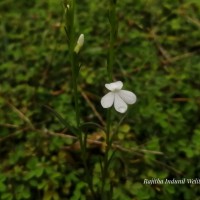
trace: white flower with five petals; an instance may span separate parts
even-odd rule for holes
[[[133,104],[135,103],[137,99],[136,95],[132,92],[126,90],[122,90],[123,84],[121,81],[116,81],[118,82],[108,83],[110,84],[105,84],[105,86],[110,92],[104,96],[103,96],[101,100],[101,104],[103,108],[108,108],[112,106],[114,103],[114,107],[118,112],[122,113],[126,112],[128,106],[126,105],[129,104]]]

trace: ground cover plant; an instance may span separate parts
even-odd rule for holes
[[[114,79],[123,81],[125,89],[132,91],[137,95],[137,103],[129,107],[123,121],[118,123],[123,117],[115,111],[112,117],[113,123],[111,129],[118,128],[113,148],[116,152],[107,177],[113,188],[113,199],[159,199],[199,199],[199,184],[145,184],[144,180],[163,179],[200,179],[200,165],[199,161],[200,149],[200,63],[199,50],[200,4],[198,0],[167,1],[125,0],[117,1],[116,10],[118,26],[118,33],[115,44],[115,58],[113,66],[113,73]],[[71,67],[65,29],[65,23],[63,1],[53,0],[41,0],[25,1],[1,0],[0,5],[0,124],[0,199],[5,200],[37,199],[42,200],[91,199],[92,196],[85,179],[84,167],[81,161],[80,145],[70,129],[63,124],[54,111],[60,114],[72,127],[76,126],[76,116],[72,86]],[[92,122],[104,127],[106,122],[106,113],[100,102],[102,97],[106,92],[104,84],[109,82],[107,76],[107,57],[109,49],[109,41],[110,27],[108,17],[108,1],[84,0],[77,2],[75,20],[75,32],[77,39],[82,32],[85,37],[79,60],[82,65],[79,73],[79,98],[81,118],[81,123]],[[101,183],[99,179],[101,168],[99,161],[105,154],[105,134],[101,128],[92,125],[88,125],[83,128],[91,140],[87,145],[87,161],[96,192]]]

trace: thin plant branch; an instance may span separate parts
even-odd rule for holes
[[[90,100],[86,94],[83,90],[80,90],[81,94],[91,108],[95,115],[99,120],[101,123],[101,124],[105,126],[105,123],[103,119],[99,113],[96,109],[94,105]]]
[[[17,108],[12,104],[10,102],[6,101],[6,102],[10,107],[19,117],[20,118],[24,121],[29,125],[31,129],[34,129],[34,127],[29,118],[24,114]]]

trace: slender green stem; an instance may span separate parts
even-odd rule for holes
[[[75,105],[76,124],[77,130],[77,135],[78,135],[81,148],[81,155],[83,162],[84,168],[86,175],[86,180],[87,182],[93,197],[94,200],[95,198],[95,192],[93,188],[92,178],[87,164],[87,154],[86,150],[87,136],[82,133],[80,125],[80,110],[79,103],[78,84],[78,72],[79,68],[78,63],[78,55],[74,52],[75,42],[75,35],[74,18],[75,14],[76,0],[71,0],[69,6],[67,16],[67,23],[68,27],[66,27],[66,31],[68,39],[69,47],[69,57],[71,66],[72,74],[72,84],[73,94]]]
[[[117,33],[117,29],[116,12],[116,2],[112,0],[110,0],[109,4],[109,16],[110,28],[110,32],[109,47],[108,64],[108,73],[109,81],[112,81],[113,79],[113,67],[115,59],[115,54],[114,47]]]
[[[108,109],[107,114],[107,121],[106,126],[107,124],[106,131],[106,144],[108,145],[110,142],[110,132],[111,118],[111,109]]]
[[[109,153],[111,145],[110,142],[110,132],[111,116],[111,112],[110,108],[107,112],[107,121],[106,126],[107,124],[106,129],[106,148],[104,157],[103,161],[102,172],[102,183],[101,188],[102,200],[106,200],[106,193],[104,192],[104,188],[105,186],[108,173],[109,161]]]
[[[72,69],[72,75],[73,85],[73,89],[75,105],[76,121],[77,128],[79,129],[80,123],[80,110],[78,100],[79,99],[78,94],[78,88],[77,86],[78,82],[77,84],[76,70],[74,69]],[[74,56],[73,57],[71,61],[72,66],[74,66]],[[74,68],[76,67],[72,67]]]
[[[113,69],[115,58],[115,54],[114,47],[116,39],[117,31],[116,11],[116,1],[114,0],[110,0],[109,3],[109,12],[110,32],[109,47],[108,56],[108,62],[107,69],[109,81],[112,81],[113,79]],[[110,190],[110,194],[108,195],[107,191],[105,191],[106,180],[107,180],[109,168],[110,161],[109,154],[111,148],[112,142],[110,134],[111,132],[111,109],[108,109],[107,115],[106,134],[106,148],[102,166],[102,172],[101,199],[103,200],[107,200],[107,198],[111,198],[109,196],[112,196],[112,192]]]
[[[72,71],[72,81],[73,93],[75,104],[76,122],[77,127],[81,126],[80,125],[80,112],[78,100],[78,86],[77,79],[78,81],[77,73],[77,69],[76,54],[74,53],[75,35],[74,20],[75,12],[76,0],[72,0],[70,5],[69,14],[69,20],[68,18],[69,22],[70,20],[68,29],[69,37],[69,50],[70,60]]]
[[[108,69],[108,73],[109,81],[112,81],[113,79],[113,73],[114,57],[114,40],[115,42],[114,38],[114,34],[113,34],[114,32],[112,27],[111,26],[110,39],[110,45],[109,52]]]

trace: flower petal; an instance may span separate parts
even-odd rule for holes
[[[120,90],[123,86],[123,83],[121,81],[117,81],[112,83],[106,84],[105,83],[105,87],[109,90],[112,91],[116,90]]]
[[[101,104],[103,108],[108,108],[112,106],[114,101],[114,93],[113,92],[109,92],[109,93],[102,97],[101,100]]]
[[[136,95],[132,92],[125,90],[120,90],[118,94],[119,94],[119,95],[125,103],[130,104],[134,104],[135,103],[137,99]]]
[[[119,93],[115,93],[114,104],[114,106],[116,110],[117,111],[121,113],[122,113],[126,112],[127,108],[127,105],[118,94]]]

